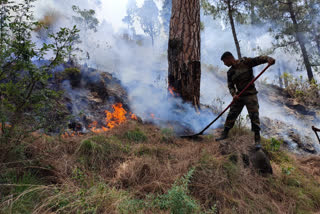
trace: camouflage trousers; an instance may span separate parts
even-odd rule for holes
[[[252,131],[257,132],[261,131],[260,130],[259,108],[258,98],[256,94],[254,95],[250,95],[242,97],[239,98],[231,107],[225,123],[225,128],[231,129],[234,125],[238,116],[239,116],[242,111],[245,105],[248,111],[252,126]]]

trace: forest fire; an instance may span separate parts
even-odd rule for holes
[[[174,87],[170,86],[168,88],[169,92],[172,96],[176,96],[177,92],[176,94],[176,89]]]
[[[116,103],[118,104],[115,104],[111,107],[114,109],[113,113],[106,110],[105,112],[106,118],[105,116],[104,122],[105,126],[103,126],[100,128],[98,128],[98,123],[99,122],[95,121],[89,125],[90,130],[95,133],[100,133],[105,132],[127,121],[127,116],[126,118],[127,112],[123,107],[121,103]],[[131,113],[129,113],[130,118],[134,120],[136,120],[138,119],[136,115]]]
[[[129,113],[131,114],[130,118],[134,120],[138,120],[138,118],[135,114]]]
[[[99,127],[99,122],[97,121],[92,122],[88,127],[92,133],[101,133],[106,132],[121,124],[122,124],[127,121],[127,117],[133,120],[138,120],[138,117],[134,114],[130,112],[128,115],[127,112],[123,107],[122,103],[119,103],[112,105],[112,107],[114,111],[112,112],[106,110],[105,113],[105,117],[103,122],[104,126]],[[62,134],[62,138],[66,138],[84,135],[82,133],[74,131],[70,132],[66,132]]]

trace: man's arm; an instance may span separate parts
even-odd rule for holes
[[[246,64],[251,67],[254,67],[262,64],[269,63],[271,65],[275,64],[275,59],[271,57],[267,56],[257,56],[259,57],[251,58],[244,58],[245,60],[245,64]]]

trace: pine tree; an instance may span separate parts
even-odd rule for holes
[[[200,103],[200,81],[201,75],[200,52],[200,4],[199,0],[172,0],[172,13],[170,25],[170,30],[168,52],[169,69],[168,78],[169,87],[173,87],[175,90],[181,97],[184,101],[192,103],[194,106],[199,107]]]

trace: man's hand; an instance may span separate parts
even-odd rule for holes
[[[239,96],[238,95],[234,95],[233,98],[233,102],[236,102],[239,98]]]
[[[315,131],[319,132],[320,130],[320,129],[319,129],[314,126],[312,126],[313,131]]]
[[[270,57],[269,56],[268,63],[270,65],[274,65],[276,61],[274,58]]]

